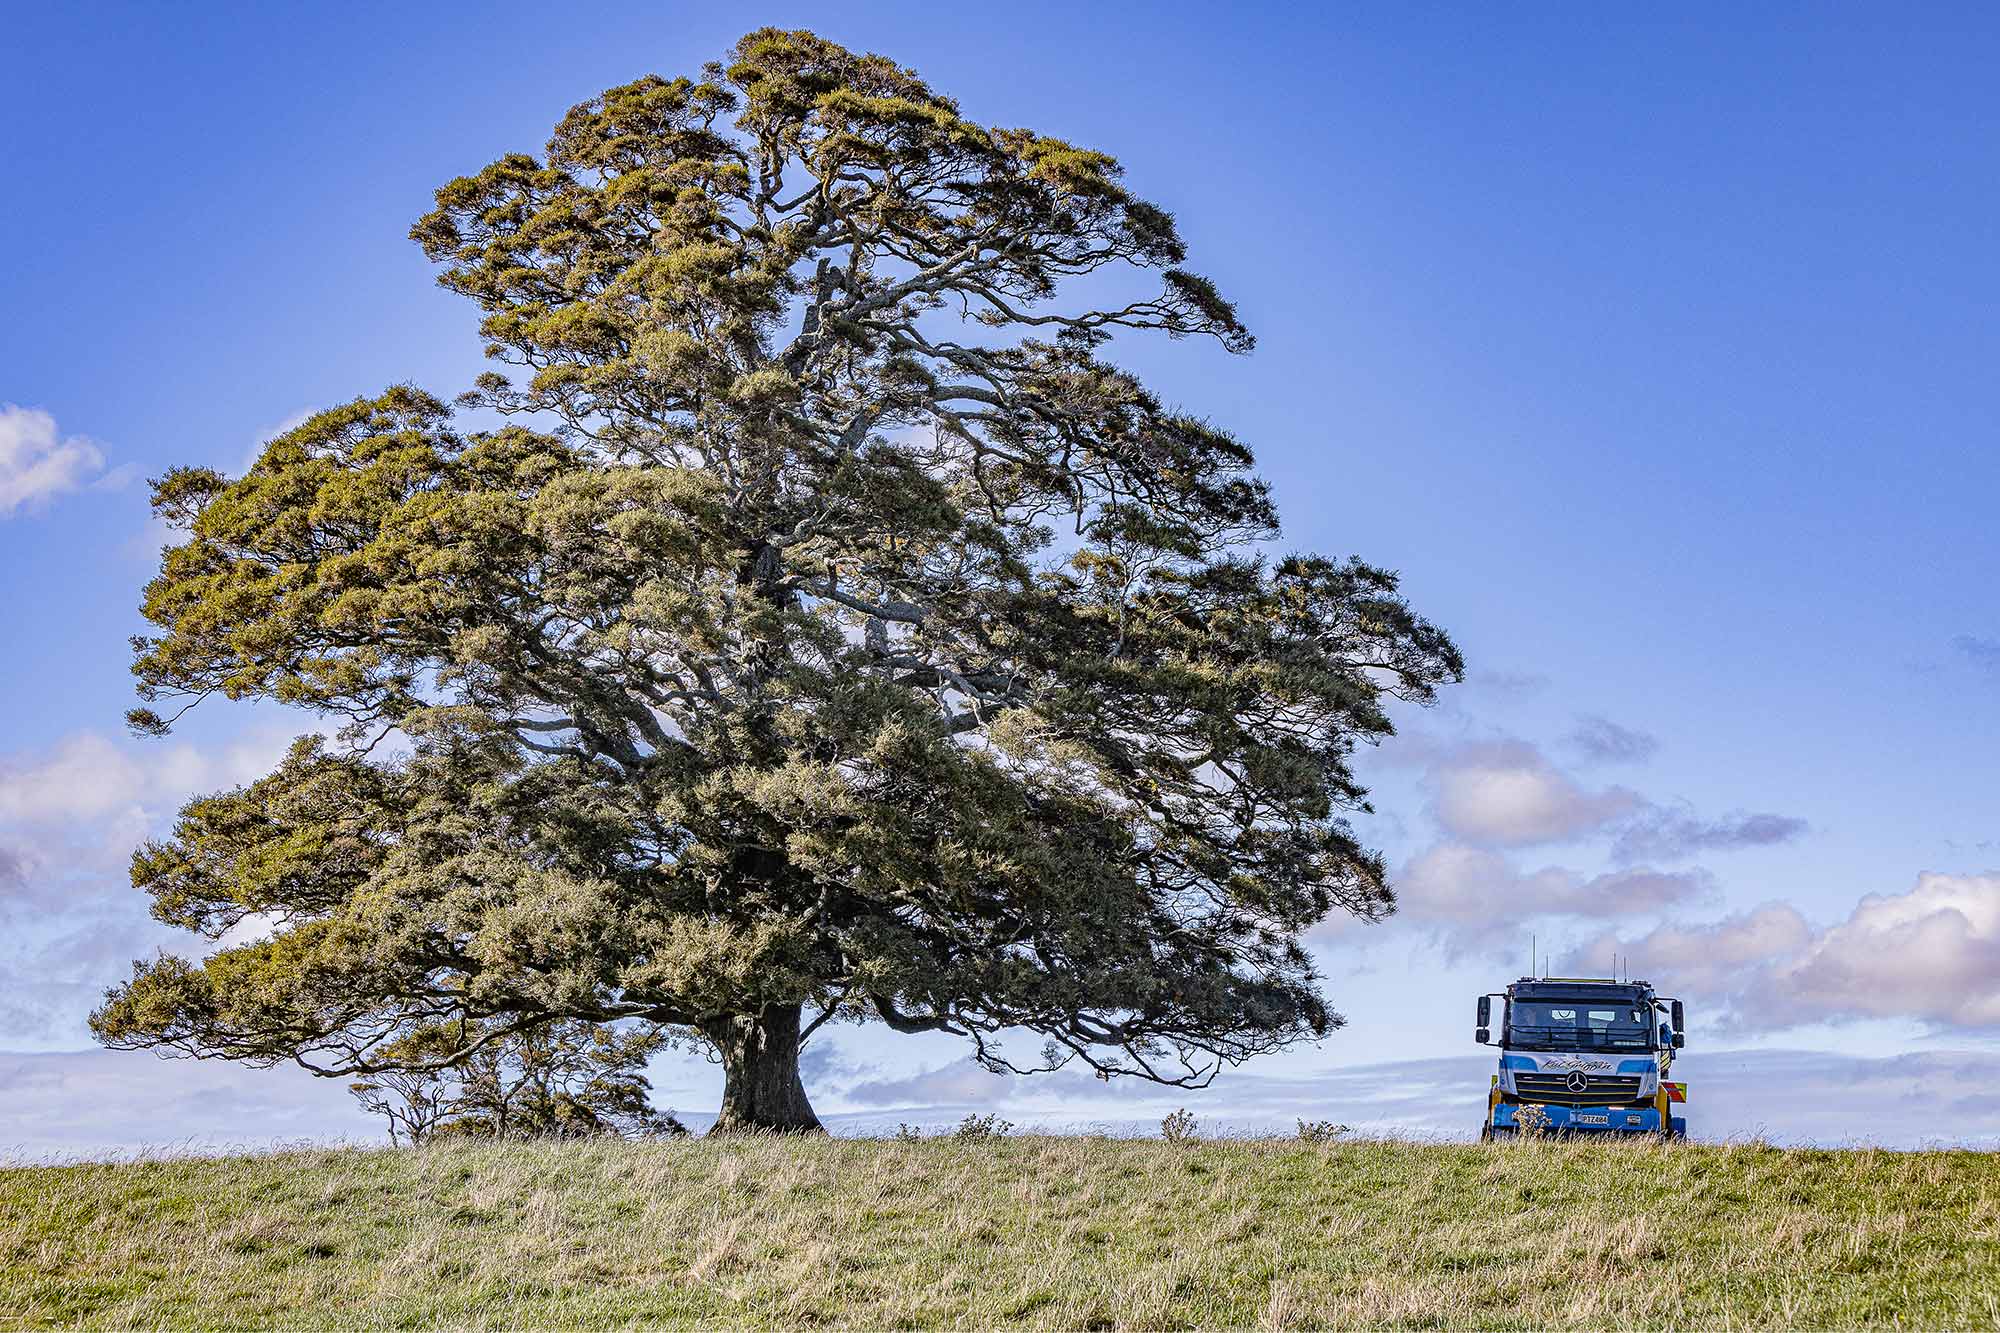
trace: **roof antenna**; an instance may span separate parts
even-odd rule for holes
[[[1537,937],[1531,933],[1531,966],[1529,976],[1532,978],[1538,975],[1537,970]]]

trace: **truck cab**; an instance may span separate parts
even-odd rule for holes
[[[1481,1139],[1508,1137],[1525,1130],[1565,1133],[1649,1134],[1685,1138],[1687,1121],[1674,1109],[1686,1099],[1686,1085],[1668,1079],[1674,1054],[1685,1044],[1683,1002],[1660,996],[1649,983],[1602,978],[1522,978],[1499,992],[1478,997],[1476,1041],[1501,1048],[1498,1069],[1492,1080]],[[1502,1004],[1495,1033],[1493,1003]]]

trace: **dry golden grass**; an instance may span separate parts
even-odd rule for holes
[[[789,1140],[475,1145],[21,1168],[0,1172],[0,1326],[626,1327],[656,1324],[1109,1327],[1799,1327],[2000,1325],[2000,1160],[1990,1155],[1580,1143],[1456,1146],[1386,1143],[1199,1142],[1030,1137],[982,1142]]]

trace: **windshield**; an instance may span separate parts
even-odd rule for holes
[[[1634,1003],[1561,999],[1557,1000],[1516,1000],[1509,1004],[1509,1044],[1554,1049],[1651,1049],[1652,1035],[1647,1008]]]

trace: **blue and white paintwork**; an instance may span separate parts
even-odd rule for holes
[[[1662,1073],[1661,1053],[1671,1059],[1671,1051],[1641,1055],[1599,1054],[1587,1052],[1526,1052],[1512,1051],[1501,1055],[1499,1068],[1500,1090],[1510,1094],[1518,1094],[1512,1076],[1517,1072],[1544,1072],[1565,1074],[1579,1070],[1590,1074],[1628,1077],[1637,1074],[1641,1080],[1637,1096],[1644,1098],[1656,1097]]]
[[[1598,1130],[1659,1133],[1662,1129],[1659,1112],[1651,1108],[1640,1110],[1601,1107],[1575,1108],[1558,1105],[1542,1105],[1538,1107],[1547,1117],[1546,1124],[1539,1127],[1551,1130]],[[1493,1110],[1493,1123],[1496,1128],[1509,1129],[1516,1127],[1516,1113],[1525,1108],[1501,1102]]]

